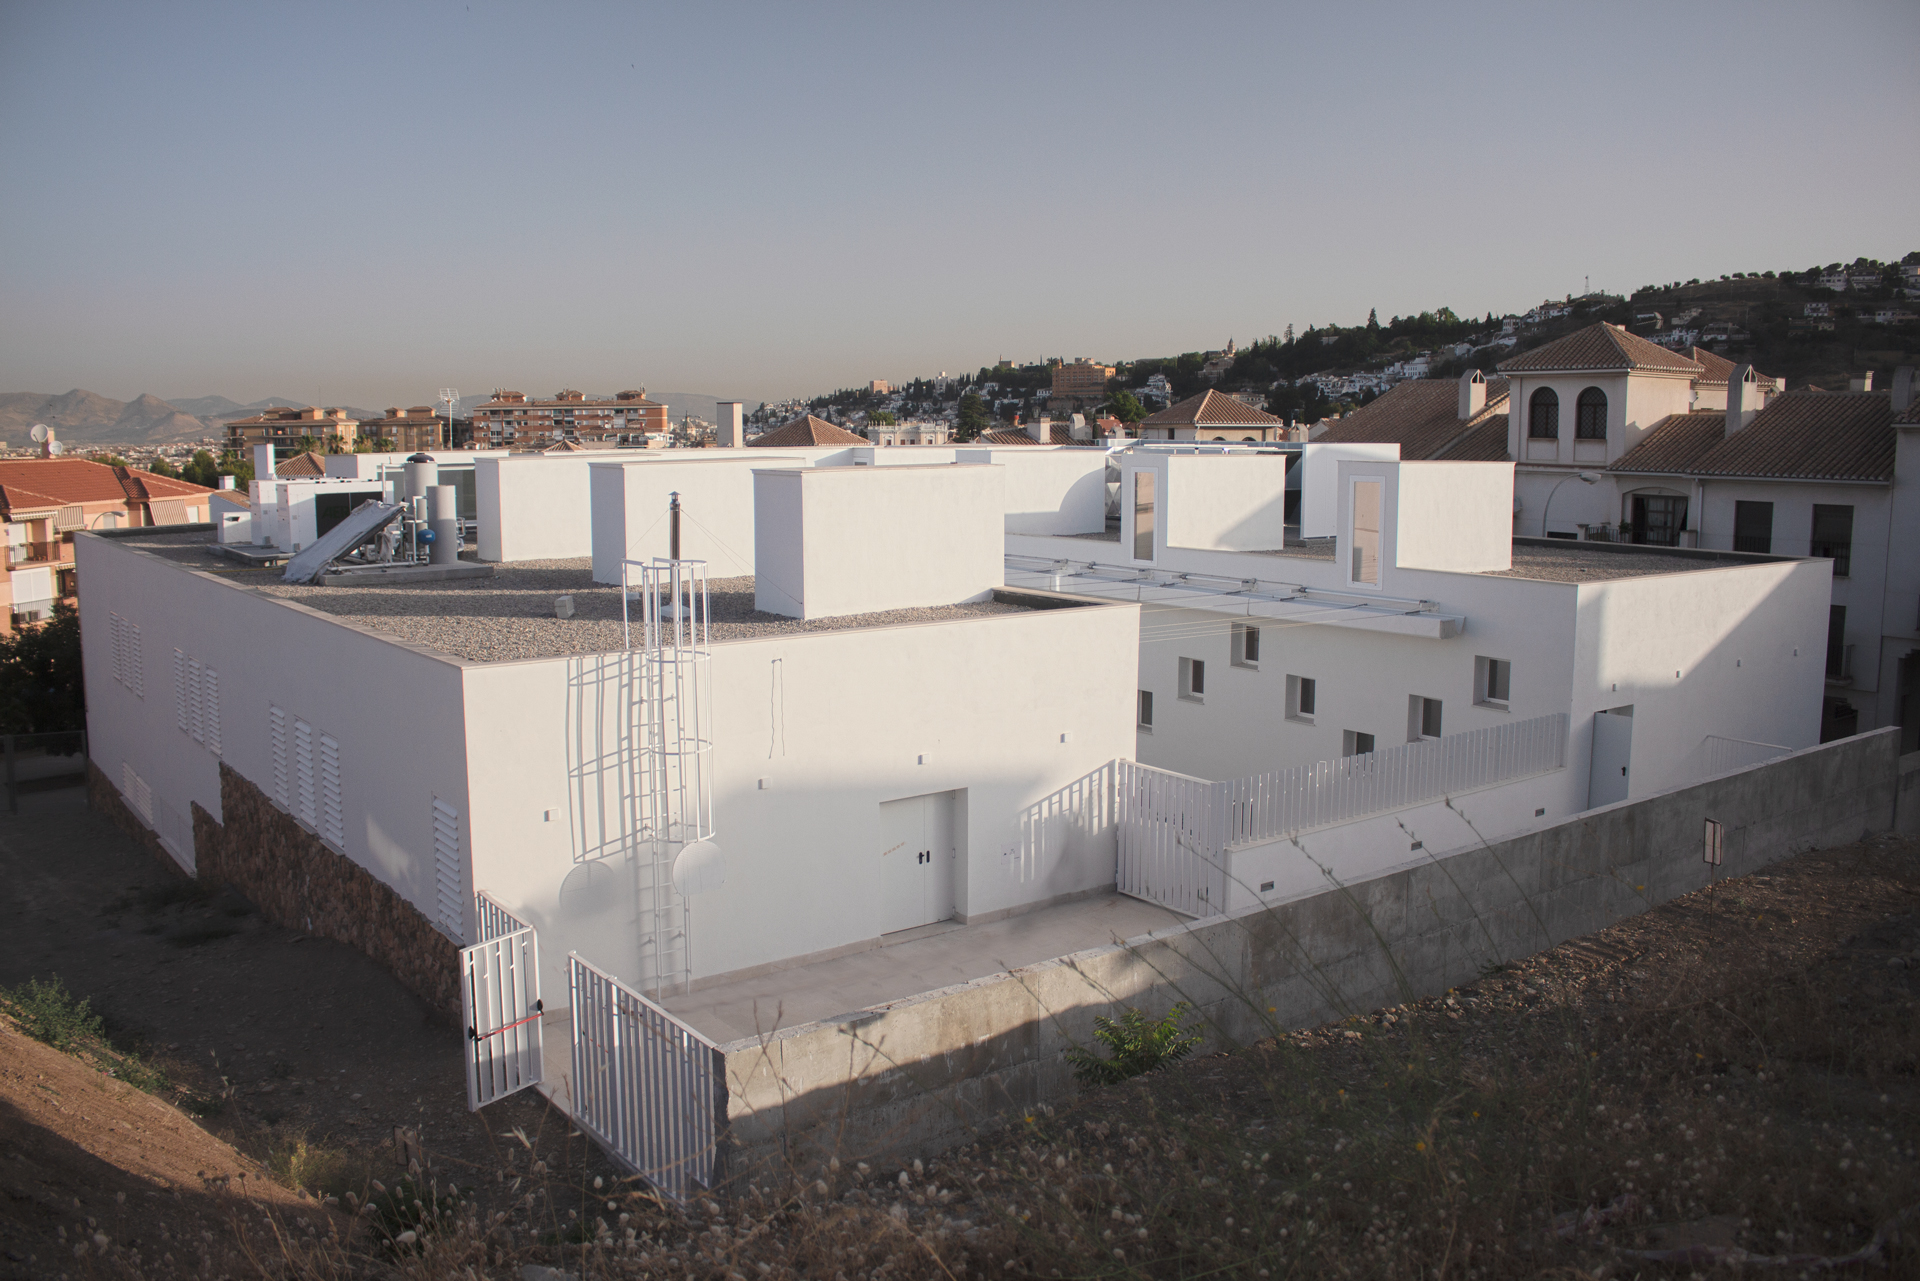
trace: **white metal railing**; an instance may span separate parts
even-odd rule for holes
[[[568,954],[573,1036],[574,1123],[596,1139],[612,1156],[681,1204],[699,1190],[713,1188],[717,1180],[725,1107],[724,1059],[714,1043],[656,1004],[574,954]]]
[[[1791,749],[1784,746],[1709,734],[1702,742],[1706,776],[1713,776],[1762,763],[1788,753]]]
[[[1569,716],[1558,713],[1350,757],[1221,782],[1192,778],[1132,762],[1116,762],[1116,816],[1119,832],[1118,890],[1199,918],[1220,913],[1226,901],[1225,850],[1231,846],[1276,839],[1288,834],[1406,808],[1445,797],[1564,769],[1566,762]]]
[[[1345,821],[1565,768],[1569,715],[1558,713],[1328,761],[1223,782],[1227,806],[1227,845],[1271,839],[1290,833]]]
[[[460,962],[466,1031],[465,1061],[470,1111],[543,1081],[543,1006],[540,995],[537,933],[482,892],[475,895],[475,916],[480,942],[460,950]]]

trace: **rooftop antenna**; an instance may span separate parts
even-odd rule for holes
[[[446,406],[448,425],[446,440],[448,449],[452,447],[453,439],[453,425],[454,411],[460,397],[459,389],[451,387],[444,387],[439,390],[438,400]]]

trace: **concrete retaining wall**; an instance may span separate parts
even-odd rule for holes
[[[1920,833],[1920,752],[1912,752],[1901,757],[1898,764],[1898,793],[1896,803],[1895,829],[1904,833]]]
[[[1484,964],[1528,955],[1700,888],[1707,877],[1701,854],[1704,817],[1725,823],[1723,875],[1739,875],[1796,852],[1844,843],[1893,824],[1901,773],[1897,731],[1886,730],[1802,751],[1660,795],[1607,807],[1445,858],[1411,863],[1368,880],[1229,917],[1170,930],[724,1047],[735,1175],[790,1161],[803,1166],[828,1154],[871,1157],[931,1152],[971,1138],[1011,1112],[1069,1096],[1075,1088],[1063,1051],[1091,1041],[1092,1018],[1131,1004],[1155,1013],[1185,999],[1206,1019],[1210,1047],[1249,1043],[1282,1030],[1435,994],[1477,977]]]

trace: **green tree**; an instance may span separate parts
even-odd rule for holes
[[[320,441],[311,435],[304,435],[297,441],[297,450],[301,452],[317,452],[320,448]]]
[[[179,478],[181,474],[179,469],[163,456],[156,456],[148,465],[147,470],[152,474],[172,478]]]
[[[898,421],[897,415],[889,411],[873,411],[868,414],[866,420],[869,424],[878,425],[895,425]]]
[[[1114,393],[1109,399],[1108,407],[1113,416],[1125,423],[1131,424],[1139,422],[1148,416],[1146,409],[1133,392],[1124,389]]]
[[[78,611],[65,600],[54,605],[53,616],[43,624],[19,626],[11,636],[0,637],[0,733],[34,733],[85,729],[85,701]]]
[[[182,479],[209,488],[216,488],[218,483],[219,466],[217,461],[209,451],[202,449],[195,452],[180,473]]]
[[[254,476],[253,462],[243,452],[229,449],[220,458],[218,473],[235,477],[235,487],[242,491],[248,491]]]
[[[963,441],[973,440],[991,427],[991,420],[984,401],[977,392],[970,390],[961,396],[958,406],[956,426],[956,439]]]
[[[125,459],[115,454],[108,452],[103,452],[90,455],[91,461],[113,467],[124,467],[128,464]]]

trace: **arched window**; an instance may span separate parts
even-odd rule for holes
[[[1605,440],[1607,433],[1607,398],[1604,392],[1596,387],[1589,387],[1581,392],[1576,402],[1576,440]]]
[[[1536,439],[1558,439],[1558,396],[1551,388],[1542,388],[1534,391],[1529,404],[1529,437]]]

